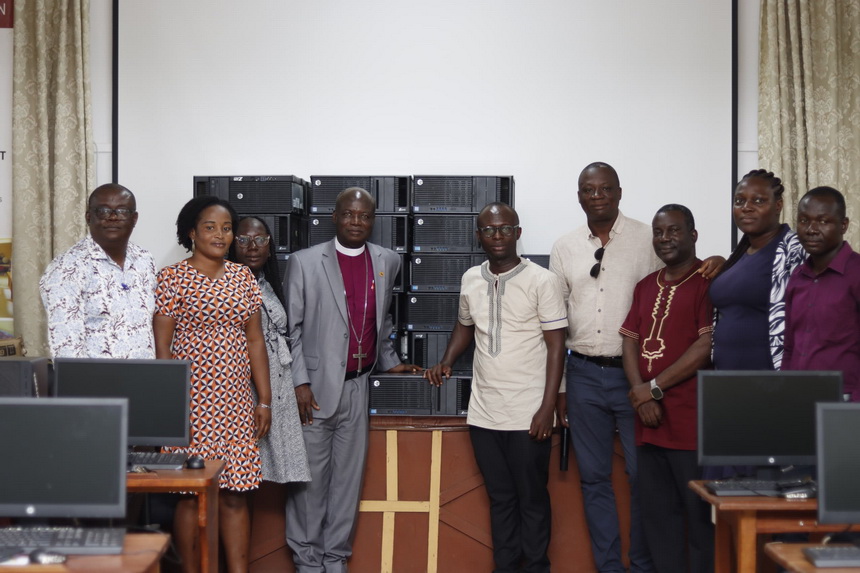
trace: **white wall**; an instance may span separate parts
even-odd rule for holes
[[[193,174],[418,174],[514,174],[517,179],[517,206],[524,228],[522,252],[548,252],[554,238],[584,222],[571,185],[582,166],[593,160],[607,160],[618,168],[625,191],[621,209],[646,221],[663,202],[683,202],[695,210],[700,232],[700,254],[728,253],[730,230],[730,8],[724,2],[665,0],[646,3],[538,1],[400,3],[371,0],[350,4],[327,2],[154,2],[122,3],[122,16],[136,25],[122,27],[121,107],[133,96],[139,101],[122,113],[118,146],[110,137],[110,0],[92,0],[93,95],[100,183],[110,179],[110,156],[115,147],[120,153],[120,180],[138,194],[141,219],[134,240],[153,251],[160,266],[177,260],[183,253],[174,243],[172,223],[181,204],[190,197]],[[749,70],[741,65],[739,172],[755,164],[755,70],[750,90]],[[741,62],[757,65],[757,2],[741,0]]]

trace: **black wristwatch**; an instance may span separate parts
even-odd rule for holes
[[[650,382],[650,391],[651,397],[655,400],[660,400],[665,396],[662,390],[656,383],[656,379],[652,379]]]

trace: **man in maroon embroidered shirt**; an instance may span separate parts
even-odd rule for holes
[[[785,349],[782,370],[839,370],[843,372],[845,393],[850,395],[852,401],[860,401],[860,257],[843,238],[849,224],[844,197],[839,191],[830,187],[817,187],[806,193],[799,203],[797,213],[797,232],[799,240],[809,256],[792,274],[785,295],[786,312]]]
[[[713,529],[708,506],[687,487],[688,481],[702,477],[697,461],[697,370],[709,366],[712,328],[712,306],[708,296],[708,281],[699,273],[702,262],[694,253],[697,234],[692,213],[682,205],[670,204],[661,208],[652,220],[653,248],[666,267],[643,278],[635,288],[631,308],[621,328],[624,370],[631,387],[629,398],[636,412],[637,476],[646,541],[656,569],[662,573],[711,572],[714,565]]]

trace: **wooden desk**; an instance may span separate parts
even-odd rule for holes
[[[812,543],[789,543],[773,542],[765,545],[765,552],[774,562],[783,567],[791,573],[856,573],[860,572],[860,568],[818,568],[813,566],[806,558],[802,551],[807,547],[814,547],[820,545]]]
[[[715,573],[727,573],[734,571],[744,573],[756,571],[757,559],[757,534],[803,532],[805,533],[846,531],[847,526],[842,524],[822,525],[817,522],[817,500],[786,500],[781,498],[750,496],[752,497],[722,497],[712,495],[705,487],[703,481],[691,481],[688,486],[713,507],[715,514]],[[731,559],[733,546],[735,554],[734,568]]]
[[[150,534],[127,534],[124,541],[123,552],[118,555],[73,555],[68,557],[65,564],[56,565],[0,566],[0,571],[6,572],[23,571],[30,573],[58,573],[75,572],[98,573],[159,573],[159,562],[169,543],[169,536],[161,533]]]
[[[157,493],[186,492],[198,494],[198,523],[200,542],[200,554],[201,572],[218,573],[218,477],[223,469],[224,461],[207,461],[203,470],[160,470],[144,474],[132,473],[127,474],[127,492],[132,493]]]

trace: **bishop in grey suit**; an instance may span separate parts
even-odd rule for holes
[[[287,541],[293,552],[297,572],[344,572],[350,555],[367,450],[368,428],[368,374],[371,369],[390,372],[418,372],[418,366],[401,363],[389,338],[394,327],[389,314],[393,282],[399,270],[400,257],[392,251],[367,242],[372,230],[375,214],[375,202],[369,192],[359,188],[348,188],[338,196],[333,217],[337,232],[334,240],[294,253],[288,261],[285,291],[293,360],[291,367],[312,477],[309,483],[293,484],[287,507]]]

